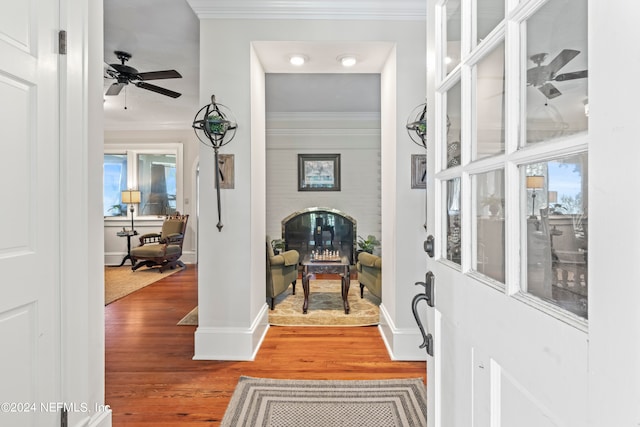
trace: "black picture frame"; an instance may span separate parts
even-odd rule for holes
[[[298,191],[340,191],[341,187],[340,181],[340,154],[298,154]]]

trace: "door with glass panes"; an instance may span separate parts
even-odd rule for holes
[[[447,0],[428,0],[428,47],[436,54],[428,65],[429,139],[428,231],[435,236],[435,255],[428,259],[428,269],[435,274],[435,309],[429,309],[428,322],[434,337],[434,358],[428,358],[430,426],[502,426],[537,427],[587,424],[587,337],[589,220],[588,215],[588,92],[587,0]]]

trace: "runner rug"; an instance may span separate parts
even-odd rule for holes
[[[252,378],[242,376],[238,383],[222,421],[221,427],[368,427],[426,427],[426,396],[424,383],[419,379],[335,381],[281,380]]]
[[[310,287],[309,308],[307,314],[302,313],[304,294],[300,279],[296,286],[296,295],[292,295],[292,286],[276,298],[274,310],[269,310],[269,324],[276,326],[370,326],[379,324],[379,308],[380,300],[370,294],[365,287],[364,298],[360,298],[360,287],[357,280],[352,280],[348,297],[350,308],[350,314],[344,314],[340,280],[325,280],[310,280]],[[198,325],[197,306],[181,320],[177,325]]]

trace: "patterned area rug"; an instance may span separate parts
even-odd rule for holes
[[[276,326],[370,326],[379,324],[379,308],[380,300],[371,294],[365,289],[364,298],[360,299],[360,288],[357,280],[351,281],[348,299],[350,306],[350,315],[344,313],[339,280],[310,280],[310,288],[309,307],[307,315],[302,313],[302,307],[304,296],[301,280],[298,280],[296,287],[296,295],[292,295],[292,286],[286,291],[276,298],[275,309],[269,312],[269,324]],[[197,306],[181,320],[177,325],[198,325]]]
[[[182,270],[182,268],[169,269],[160,274],[158,268],[142,268],[136,271],[132,271],[130,266],[126,266],[119,267],[105,266],[105,306],[127,295],[177,272]]]
[[[221,427],[277,427],[332,427],[336,426],[351,427],[426,427],[426,399],[425,386],[421,379],[336,381],[279,380],[252,378],[242,376],[238,383],[222,421]]]
[[[292,295],[292,286],[285,292],[276,298],[274,310],[269,312],[269,321],[270,325],[287,326],[362,326],[377,325],[379,321],[379,307],[380,301],[365,289],[364,298],[360,299],[360,287],[357,280],[351,280],[348,298],[351,313],[345,314],[342,300],[340,280],[310,280],[309,308],[307,314],[302,314],[302,308],[304,297],[301,280],[298,280],[296,287],[296,295]]]

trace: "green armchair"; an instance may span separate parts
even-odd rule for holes
[[[161,273],[167,268],[184,267],[184,265],[179,259],[182,254],[183,241],[189,215],[185,215],[175,214],[176,215],[167,216],[162,227],[161,233],[151,233],[145,234],[140,237],[140,246],[131,249],[130,254],[133,264],[132,270],[136,270],[144,266],[151,267],[160,266],[159,270]]]
[[[366,252],[361,252],[358,257],[358,261],[356,265],[356,268],[358,272],[358,280],[360,284],[361,298],[364,298],[364,290],[365,286],[375,297],[381,298],[382,273],[381,272],[381,258]]]
[[[286,251],[276,256],[270,243],[271,239],[267,236],[266,249],[266,258],[267,272],[266,283],[266,295],[270,300],[270,307],[273,311],[275,304],[275,298],[286,290],[291,283],[293,286],[293,292],[294,296],[298,273],[299,252],[295,250]]]

